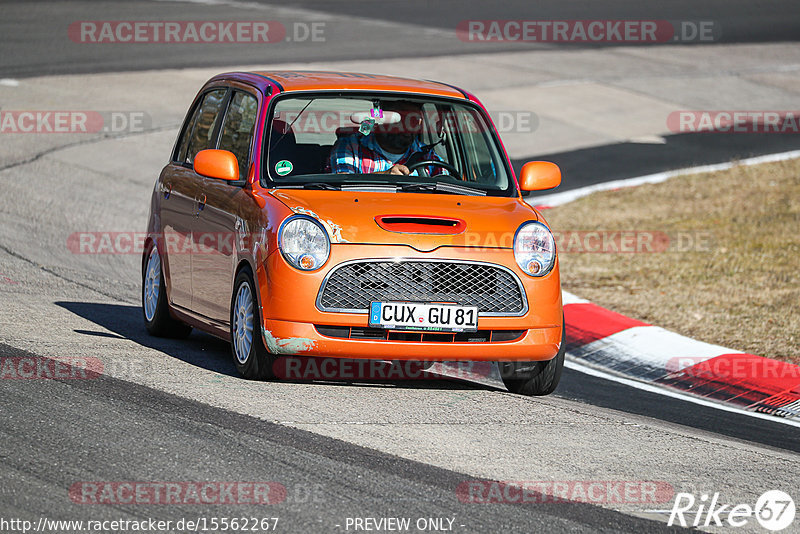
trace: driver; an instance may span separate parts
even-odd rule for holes
[[[420,105],[409,101],[392,101],[384,103],[383,110],[397,112],[401,118],[398,124],[375,124],[373,131],[366,136],[359,132],[340,138],[332,148],[330,159],[332,173],[366,174],[371,173],[401,175],[417,174],[416,171],[409,171],[408,165],[416,161],[432,160],[442,161],[432,148],[423,146],[417,137],[422,128],[422,109]],[[442,172],[441,168],[431,166],[429,173],[438,174]]]

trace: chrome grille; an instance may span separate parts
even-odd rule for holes
[[[384,301],[450,302],[466,306],[477,306],[481,315],[523,315],[528,309],[521,285],[516,275],[506,268],[498,265],[475,262],[404,260],[361,260],[342,264],[334,268],[324,281],[317,301],[318,308],[323,311],[367,312],[371,301]]]

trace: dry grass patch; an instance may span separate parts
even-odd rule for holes
[[[544,213],[554,231],[622,230],[663,232],[672,238],[666,252],[638,253],[583,253],[564,250],[560,255],[563,288],[615,311],[700,340],[767,357],[800,363],[800,180],[800,159],[754,166],[738,167],[722,172],[676,177],[663,183],[597,193]],[[687,243],[689,237],[710,236],[710,242],[683,253],[674,250],[679,235]]]

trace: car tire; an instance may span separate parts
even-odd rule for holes
[[[276,360],[276,356],[270,353],[265,347],[261,333],[261,321],[253,279],[249,269],[245,268],[240,271],[235,280],[231,303],[230,328],[232,354],[236,368],[244,378],[256,380],[264,380],[274,378],[273,366]]]
[[[556,356],[548,361],[523,361],[499,362],[499,367],[502,379],[506,387],[510,392],[528,396],[541,396],[548,395],[556,389],[560,380],[564,364],[566,345],[565,327],[562,315],[562,335],[560,348]]]
[[[145,326],[149,334],[157,337],[180,338],[186,338],[192,331],[191,327],[171,317],[169,312],[160,255],[157,246],[152,243],[146,251],[142,277],[142,309]]]

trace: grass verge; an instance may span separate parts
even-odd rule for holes
[[[662,183],[597,193],[543,212],[556,234],[560,232],[559,249],[563,289],[620,313],[697,339],[741,351],[800,364],[800,163],[799,159],[752,166],[740,166],[724,171],[676,177]],[[625,240],[636,252],[618,252]]]

